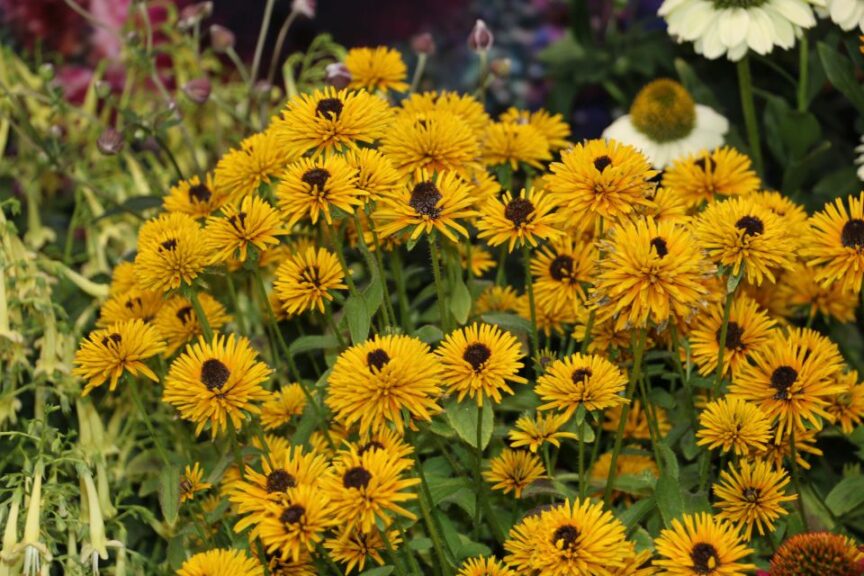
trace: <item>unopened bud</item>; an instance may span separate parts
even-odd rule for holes
[[[234,33],[229,29],[217,24],[213,24],[210,28],[211,47],[218,53],[223,53],[234,47],[236,39]]]
[[[429,55],[434,54],[436,50],[436,46],[433,38],[431,34],[426,32],[414,36],[411,40],[411,46],[413,51],[418,54]]]
[[[352,80],[352,77],[346,66],[342,63],[331,63],[326,66],[325,71],[325,82],[338,90],[346,88]]]
[[[98,81],[95,86],[96,93],[99,98],[107,98],[111,94],[112,88],[110,83],[103,81]]]
[[[51,136],[55,139],[60,140],[66,136],[66,129],[62,125],[56,124],[52,124],[49,129]]]
[[[38,68],[38,73],[41,79],[46,82],[51,81],[55,76],[55,69],[52,63],[44,63]]]
[[[109,156],[118,154],[122,150],[124,143],[124,139],[122,134],[110,126],[101,133],[97,140],[97,149],[104,155]]]
[[[487,52],[492,48],[494,41],[494,36],[483,20],[478,19],[475,24],[468,38],[468,45],[470,49],[476,52]]]
[[[206,103],[210,95],[212,87],[210,81],[205,77],[189,80],[182,88],[185,95],[193,102],[200,105]]]
[[[273,85],[265,79],[262,79],[257,81],[254,85],[254,89],[256,93],[263,95],[268,94],[272,91]]]
[[[501,78],[506,77],[510,74],[512,66],[512,61],[508,58],[498,58],[490,61],[490,70],[495,76]]]
[[[211,16],[213,11],[213,4],[210,0],[204,2],[200,2],[187,6],[181,11],[178,24],[183,29],[187,29],[191,28],[205,19]]]
[[[315,0],[292,0],[292,11],[302,14],[310,18],[315,18],[317,1]]]

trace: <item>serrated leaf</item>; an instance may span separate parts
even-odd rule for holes
[[[482,412],[481,448],[485,448],[491,440],[494,424],[494,417],[491,404],[487,401],[480,410],[474,401],[466,398],[462,403],[450,400],[445,407],[445,412],[449,423],[463,441],[475,448],[477,447],[477,433],[479,416]]]
[[[371,316],[369,312],[365,298],[362,294],[355,294],[347,299],[343,308],[346,318],[352,342],[356,345],[366,340],[368,335],[371,324]]]
[[[159,501],[161,510],[166,523],[172,526],[175,524],[178,518],[180,501],[180,474],[179,469],[175,466],[167,466],[162,469],[159,479]]]
[[[470,314],[472,303],[472,298],[469,290],[461,276],[454,279],[451,286],[450,305],[450,310],[457,322],[461,325],[466,323]]]

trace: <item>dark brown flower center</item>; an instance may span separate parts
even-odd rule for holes
[[[330,120],[334,120],[338,118],[343,108],[343,103],[337,98],[324,98],[317,103],[316,110],[316,115]]]
[[[208,202],[211,198],[212,194],[209,188],[203,184],[197,184],[189,187],[188,194],[189,200],[193,202],[204,203]]]
[[[858,219],[852,219],[844,224],[841,234],[841,242],[844,247],[859,249],[864,247],[864,220]]]
[[[280,516],[280,521],[286,525],[294,525],[299,523],[305,513],[305,508],[298,504],[293,504],[283,510]]]
[[[665,257],[668,253],[668,249],[666,241],[660,237],[655,237],[650,241],[650,245],[654,248],[659,258]]]
[[[574,384],[579,384],[584,382],[590,378],[593,374],[591,368],[576,368],[571,375],[571,379]]]
[[[745,347],[742,341],[744,330],[739,324],[733,321],[730,321],[727,326],[727,331],[725,341],[725,348],[732,350],[743,350]],[[719,345],[721,337],[722,326],[716,330],[715,337],[716,341]]]
[[[241,211],[236,214],[229,217],[228,221],[237,232],[242,232],[242,229],[245,225],[245,221],[247,214]]]
[[[612,164],[612,161],[610,157],[606,155],[595,158],[593,163],[595,167],[598,171],[602,173],[606,168]]]
[[[188,323],[192,320],[193,312],[193,308],[190,306],[184,306],[176,311],[176,317],[184,324]]]
[[[284,469],[275,469],[267,476],[266,485],[266,489],[268,493],[285,492],[290,488],[296,487],[296,478]]]
[[[371,473],[363,467],[355,467],[346,471],[343,477],[343,486],[346,488],[351,488],[358,489],[367,487],[372,477]]]
[[[103,346],[107,346],[111,341],[115,344],[119,344],[122,340],[122,336],[117,333],[113,333],[108,336],[103,338],[101,342]]]
[[[208,359],[202,363],[200,380],[205,385],[208,390],[221,389],[227,381],[230,375],[230,371],[219,359]]]
[[[713,172],[716,168],[716,162],[710,157],[704,157],[698,159],[694,161],[694,165],[698,167],[704,172],[712,171]]]
[[[436,207],[443,196],[433,182],[421,182],[416,185],[412,191],[409,205],[420,215],[432,218],[439,218],[442,209]]]
[[[693,569],[696,573],[706,575],[712,573],[719,564],[719,556],[714,546],[707,543],[698,543],[693,546],[690,555],[693,565]]]
[[[368,353],[366,358],[369,369],[373,368],[378,371],[382,370],[384,366],[390,362],[390,358],[386,351],[382,349],[376,349]]]
[[[571,550],[575,548],[576,542],[580,535],[579,529],[571,525],[565,525],[557,528],[554,533],[552,539],[553,545],[558,546],[558,543],[561,542],[561,548],[567,550]]]
[[[745,236],[756,236],[761,235],[764,231],[764,223],[757,217],[748,215],[743,217],[737,221],[735,225],[738,229],[743,230]]]
[[[761,494],[759,488],[749,487],[742,490],[743,499],[749,503],[758,503]]]
[[[559,255],[550,263],[549,272],[553,279],[560,281],[572,278],[573,273],[574,261],[572,257],[568,255]]]
[[[320,191],[323,191],[330,176],[330,174],[326,169],[320,168],[314,168],[305,172],[301,178],[303,182]]]
[[[480,370],[488,359],[491,357],[491,351],[487,346],[478,342],[476,342],[469,345],[465,350],[463,354],[463,359],[470,364],[475,372]]]
[[[773,397],[776,400],[789,400],[789,389],[796,381],[799,373],[793,368],[789,366],[780,366],[771,374],[771,385],[776,391]]]
[[[509,202],[505,208],[505,217],[512,222],[517,228],[528,222],[529,216],[533,213],[535,209],[533,205],[529,200],[522,198],[514,198]]]
[[[161,248],[165,250],[172,251],[174,251],[177,245],[177,243],[176,239],[170,239],[161,243]]]

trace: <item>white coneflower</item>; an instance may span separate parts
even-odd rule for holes
[[[825,0],[824,4],[824,8],[820,6],[817,11],[822,17],[827,16],[844,31],[849,31],[858,26],[861,31],[864,32],[864,0]]]
[[[604,131],[603,136],[637,148],[659,169],[679,158],[705,150],[712,150],[722,145],[729,126],[728,120],[709,107],[695,103],[692,97],[681,84],[669,79],[660,79],[647,84],[636,96],[628,113],[617,119]]]
[[[693,42],[695,51],[710,59],[715,59],[725,55],[731,60],[739,60],[750,50],[762,55],[770,53],[775,46],[786,49],[792,48],[802,29],[813,27],[816,22],[812,9],[806,0],[665,0],[657,13],[667,21],[669,34],[679,40]],[[859,0],[840,0],[857,4]]]
[[[855,161],[858,166],[857,174],[860,180],[864,181],[864,135],[861,138],[861,144],[854,149],[858,156]]]

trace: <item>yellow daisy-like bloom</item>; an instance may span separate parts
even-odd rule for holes
[[[493,557],[483,558],[485,557],[476,557],[464,561],[461,566],[456,576],[517,576],[516,572],[512,570],[499,560]]]
[[[300,557],[296,562],[290,558],[282,559],[277,556],[270,557],[268,564],[269,576],[319,576],[319,571],[311,555],[307,553],[301,553]]]
[[[646,327],[650,321],[661,326],[670,320],[686,320],[702,305],[707,291],[702,282],[703,278],[710,273],[711,267],[703,257],[692,237],[686,230],[670,222],[657,223],[649,218],[644,220],[622,222],[610,231],[610,239],[601,249],[606,253],[600,261],[593,298],[598,307],[597,316],[601,322],[608,318],[616,318],[619,327]]]
[[[775,272],[795,268],[795,253],[797,246],[781,218],[769,210],[747,198],[734,198],[729,200],[710,204],[699,216],[694,227],[694,234],[701,248],[707,251],[711,259],[718,264],[731,269],[730,274],[734,276],[744,273],[748,282],[759,286],[766,277],[772,283],[776,281]]]
[[[196,434],[200,434],[207,423],[211,423],[211,434],[214,438],[221,432],[227,429],[229,419],[235,430],[239,430],[247,413],[259,413],[260,409],[253,403],[267,399],[267,393],[261,386],[268,378],[272,371],[263,363],[256,360],[257,355],[246,338],[232,335],[227,337],[216,335],[210,343],[201,338],[196,344],[191,344],[172,364],[165,382],[163,401],[177,408],[182,418],[197,423]]]
[[[135,266],[139,285],[142,289],[162,292],[178,288],[183,284],[190,285],[204,269],[209,260],[209,255],[199,225],[192,217],[179,213],[171,213],[150,221],[143,225],[139,233],[138,252],[135,261]]]
[[[384,450],[399,460],[405,470],[409,469],[415,463],[411,457],[414,452],[413,446],[405,441],[404,436],[397,431],[388,428],[384,428],[371,433],[355,442],[347,441],[344,442],[345,449],[349,451],[355,451],[361,455],[368,451],[377,450]]]
[[[782,468],[786,462],[791,461],[791,440],[788,431],[776,439],[772,438],[766,445],[765,450],[758,450],[752,455],[756,458],[772,462],[775,467]],[[794,441],[796,452],[796,462],[802,469],[809,470],[812,466],[803,456],[808,455],[823,457],[823,451],[817,447],[817,435],[820,430],[804,429],[795,431]]]
[[[483,478],[492,485],[492,490],[501,490],[504,494],[508,494],[512,491],[517,499],[521,498],[523,490],[537,480],[545,477],[546,471],[542,461],[536,454],[523,450],[515,450],[505,449],[501,454],[490,461],[490,469],[483,472]]]
[[[527,383],[526,379],[517,374],[523,366],[521,360],[524,356],[519,342],[512,334],[501,330],[498,326],[487,324],[475,324],[450,333],[435,351],[440,359],[442,381],[450,393],[458,394],[459,403],[467,396],[475,400],[478,406],[482,406],[485,399],[490,399],[495,405],[502,400],[502,392],[509,394],[513,393],[510,383]]]
[[[760,349],[770,340],[775,323],[758,305],[753,299],[743,295],[738,297],[733,301],[730,311],[725,340],[723,364],[723,375],[736,375],[752,353]],[[724,305],[716,302],[705,314],[701,314],[693,323],[694,328],[688,333],[693,361],[698,365],[700,374],[705,375],[713,374],[716,370],[723,322]]]
[[[561,207],[567,221],[580,222],[586,220],[593,222],[598,216],[610,220],[616,220],[631,213],[639,206],[651,206],[649,198],[655,186],[651,180],[656,174],[645,157],[634,148],[614,141],[591,140],[575,145],[572,149],[562,152],[561,162],[552,163],[550,167],[552,173],[546,180],[547,187]]]
[[[380,430],[393,423],[400,432],[404,429],[404,425],[414,419],[428,421],[441,410],[436,401],[440,395],[441,369],[438,358],[430,352],[429,346],[416,338],[402,335],[377,336],[347,349],[337,359],[328,378],[328,392],[326,403],[333,411],[337,420],[349,428],[358,422],[361,434]]]
[[[707,446],[711,449],[721,448],[725,452],[733,451],[740,456],[746,456],[754,451],[764,450],[771,437],[771,419],[755,405],[731,395],[709,403],[699,417],[700,428],[697,433],[698,445]]]
[[[407,491],[421,482],[417,479],[401,477],[404,468],[397,457],[384,450],[370,450],[361,455],[355,452],[342,453],[333,466],[336,475],[322,480],[322,487],[333,505],[333,514],[338,523],[349,528],[356,528],[365,533],[369,533],[376,529],[376,521],[380,521],[386,527],[392,523],[392,515],[398,515],[412,520],[417,519],[415,515],[403,507],[403,503],[416,499],[417,494]]]
[[[784,490],[790,480],[784,469],[774,469],[770,462],[758,461],[752,463],[743,459],[739,464],[721,472],[718,483],[714,485],[713,490],[717,500],[715,506],[721,510],[717,515],[718,520],[725,520],[730,522],[742,531],[745,539],[750,541],[755,526],[760,536],[773,532],[775,520],[788,514],[782,503],[796,500],[796,495],[787,495]]]
[[[507,243],[509,252],[512,252],[514,247],[527,245],[538,246],[538,240],[559,237],[564,233],[557,227],[560,218],[554,211],[556,207],[547,193],[541,190],[523,188],[518,196],[513,197],[508,191],[501,200],[491,199],[482,206],[477,225],[479,231],[478,238],[485,239],[491,247]]]
[[[182,346],[203,335],[203,330],[190,300],[182,296],[176,295],[167,300],[157,314],[153,323],[158,332],[166,341],[165,357],[171,356]],[[212,330],[217,333],[231,319],[224,306],[209,294],[201,292],[197,295],[202,309]]]
[[[491,253],[478,245],[470,245],[470,263],[468,259],[469,255],[468,244],[461,243],[457,246],[459,254],[461,267],[466,270],[470,269],[472,276],[477,277],[481,277],[488,271],[494,268],[497,265]]]
[[[203,471],[200,466],[200,463],[196,462],[193,466],[186,466],[185,471],[180,480],[180,502],[186,502],[193,499],[197,493],[211,488],[212,484],[207,482],[203,482]]]
[[[793,234],[800,230],[802,226],[806,226],[808,222],[808,215],[805,208],[779,192],[771,190],[766,190],[755,193],[749,196],[750,200],[767,208],[782,219],[786,220],[787,226]]]
[[[131,287],[128,291],[116,294],[103,303],[100,309],[100,316],[96,323],[100,327],[106,327],[113,324],[130,320],[140,319],[146,323],[151,323],[162,307],[164,300],[160,292],[139,290]]]
[[[254,559],[248,558],[243,550],[229,549],[215,549],[199,553],[186,560],[176,574],[178,576],[263,576],[263,567]]]
[[[282,560],[289,559],[296,562],[301,558],[301,554],[312,552],[316,544],[322,540],[324,530],[335,524],[334,514],[324,493],[308,484],[288,489],[285,504],[278,506],[270,506],[260,518],[256,531],[268,553],[277,556]]]
[[[211,255],[211,264],[221,263],[235,258],[240,262],[246,262],[248,249],[250,245],[262,251],[279,244],[278,236],[287,234],[290,230],[283,228],[279,213],[269,203],[257,196],[250,196],[242,198],[239,204],[226,206],[222,210],[222,215],[218,217],[212,216],[208,219],[205,231],[205,246]]]
[[[624,437],[637,440],[650,440],[651,436],[648,421],[648,416],[639,400],[634,400],[628,412],[624,430]],[[602,426],[604,431],[617,432],[622,413],[622,405],[618,404],[605,411],[605,418]],[[665,437],[671,428],[665,410],[655,406],[654,409],[657,420],[657,424],[661,437]]]
[[[365,91],[338,90],[329,86],[309,94],[302,94],[291,99],[283,110],[280,118],[276,120],[271,129],[278,137],[281,144],[297,158],[312,150],[317,155],[349,149],[357,149],[359,144],[371,144],[389,132],[393,114],[386,100]]]
[[[87,380],[82,396],[88,395],[94,388],[101,386],[110,379],[109,390],[114,391],[122,375],[127,371],[134,376],[143,375],[154,382],[158,382],[158,378],[145,362],[150,358],[161,353],[165,349],[165,345],[154,328],[139,319],[114,324],[105,329],[93,330],[81,344],[75,355],[72,374]]]
[[[310,246],[305,252],[298,253],[285,260],[276,271],[275,276],[274,288],[282,306],[283,311],[291,316],[313,309],[313,308],[324,314],[324,300],[333,301],[332,290],[343,290],[347,289],[342,268],[338,258],[331,252],[323,248],[316,250]]]
[[[658,187],[654,194],[650,198],[654,205],[645,209],[645,214],[652,217],[658,222],[674,222],[682,225],[686,225],[691,221],[691,217],[688,212],[688,207],[683,197],[679,195],[676,191],[666,188]]]
[[[485,109],[484,105],[471,94],[462,94],[451,91],[429,91],[420,93],[413,93],[401,102],[401,116],[415,116],[419,114],[436,111],[451,113],[465,122],[474,133],[482,133],[491,120]]]
[[[776,285],[775,289],[771,291],[770,297],[783,303],[794,310],[802,310],[808,319],[814,319],[818,313],[827,320],[834,319],[842,323],[854,322],[859,300],[858,294],[854,291],[844,289],[842,282],[831,282],[827,286],[817,280],[820,273],[819,269],[808,267],[801,267],[793,273],[783,274]]]
[[[379,530],[375,530],[365,533],[355,528],[348,528],[340,526],[335,535],[324,542],[324,546],[334,560],[345,565],[346,575],[356,570],[363,571],[369,558],[373,559],[379,566],[385,565],[385,560],[381,554],[386,550],[386,546]],[[401,536],[398,530],[388,531],[388,540],[396,550],[401,542]]]
[[[466,176],[473,170],[481,167],[479,160],[481,152],[477,138],[467,123],[455,114],[444,111],[431,111],[413,115],[401,113],[388,129],[382,140],[381,150],[391,161],[396,169],[404,174],[411,174],[424,169],[429,172],[454,171]]]
[[[216,188],[213,175],[208,173],[203,184],[198,176],[193,176],[186,180],[182,180],[172,186],[163,200],[164,209],[169,212],[180,212],[198,219],[207,217],[220,208],[228,201],[229,195]]]
[[[826,409],[832,396],[842,392],[843,388],[835,378],[842,367],[842,361],[835,356],[836,350],[828,340],[814,342],[806,331],[797,330],[786,336],[778,334],[759,351],[753,354],[753,363],[743,367],[730,386],[729,394],[757,404],[763,412],[777,422],[776,440],[791,429],[801,430],[807,421],[817,430],[821,428],[821,417],[831,418]]]
[[[273,392],[261,407],[261,421],[265,430],[272,430],[288,423],[291,419],[302,415],[307,401],[306,397],[300,384],[293,383],[283,387],[277,392]]]
[[[549,337],[553,334],[564,334],[566,325],[575,323],[577,310],[573,307],[573,303],[565,300],[546,300],[542,302],[535,302],[535,306],[537,329]],[[518,299],[516,313],[527,321],[531,322],[531,310],[529,296],[524,294]]]
[[[364,194],[361,194],[370,200],[376,201],[384,197],[396,196],[403,185],[403,178],[393,166],[392,162],[377,149],[363,148],[351,152],[344,157],[355,171],[357,176],[354,186]]]
[[[634,551],[625,560],[624,565],[609,572],[610,576],[653,576],[659,573],[658,569],[652,565],[652,552],[649,550],[644,550],[638,553]]]
[[[523,416],[518,419],[513,430],[509,431],[510,445],[514,448],[527,447],[533,454],[547,442],[556,447],[560,447],[561,439],[567,438],[572,439],[578,439],[575,433],[559,431],[562,427],[566,425],[569,420],[566,414],[552,413],[546,415],[540,414],[533,416]]]
[[[627,378],[618,367],[605,358],[594,355],[583,355],[577,353],[553,362],[538,380],[535,391],[543,403],[538,410],[558,410],[563,412],[568,421],[581,404],[588,411],[601,410],[627,402],[621,394],[627,382]]]
[[[237,200],[248,195],[256,194],[262,184],[269,184],[280,175],[288,163],[300,156],[302,152],[288,150],[282,141],[279,134],[271,128],[263,132],[254,134],[244,139],[237,148],[232,149],[223,156],[216,165],[214,180],[215,188],[232,200]]]
[[[329,472],[328,458],[314,451],[305,453],[302,446],[287,446],[283,448],[268,441],[269,458],[262,458],[262,472],[258,472],[252,467],[247,465],[242,478],[239,478],[232,484],[229,495],[232,504],[236,505],[238,513],[248,515],[236,524],[235,532],[241,532],[251,525],[257,525],[261,516],[274,504],[280,506],[290,504],[289,491],[294,488],[304,486],[319,487],[321,481]]]
[[[333,155],[315,158],[304,158],[290,165],[282,176],[276,192],[279,207],[287,217],[289,229],[302,219],[307,218],[315,225],[322,214],[327,224],[332,224],[332,210],[337,209],[349,214],[353,214],[355,207],[362,205],[366,193],[357,187],[357,170],[342,157]]]
[[[659,469],[652,457],[642,454],[635,454],[622,452],[616,460],[616,470],[613,477],[617,479],[622,476],[649,477],[655,479],[660,477]],[[608,479],[612,461],[612,451],[600,455],[590,470],[590,477],[593,485],[599,488],[597,497],[602,499],[602,491]],[[623,497],[626,502],[632,501],[632,496],[618,490],[613,490],[612,495],[613,501],[617,501]]]
[[[408,188],[403,188],[397,197],[383,199],[375,214],[379,235],[384,238],[412,227],[411,240],[417,239],[422,234],[437,231],[454,242],[457,242],[457,234],[468,237],[468,230],[459,222],[477,214],[472,208],[473,199],[471,195],[472,188],[467,182],[454,172],[443,172],[431,174],[421,171],[415,181]]]
[[[591,328],[591,339],[587,352],[607,354],[613,349],[628,350],[633,340],[633,330],[618,328],[614,319],[598,322],[595,318]],[[577,311],[572,337],[579,342],[584,341],[590,317],[590,310],[586,307],[580,307]]]
[[[551,114],[543,109],[532,112],[512,107],[499,116],[499,122],[514,124],[528,124],[535,128],[546,140],[551,151],[555,151],[569,146],[568,139],[571,133],[570,127],[561,114]]]
[[[519,169],[520,162],[538,169],[543,169],[543,163],[552,159],[548,141],[533,125],[526,124],[499,122],[491,124],[487,127],[481,141],[481,147],[484,162],[488,165],[509,165],[514,171]]]
[[[841,535],[828,532],[809,532],[795,535],[785,540],[771,559],[770,574],[774,576],[854,576],[860,574],[864,553],[853,539]]]
[[[484,169],[485,170],[475,170],[471,176],[471,183],[474,188],[475,207],[480,208],[488,201],[499,198],[503,192],[501,184],[498,180],[495,175]],[[538,177],[534,181],[535,188],[543,188],[542,183],[542,179]]]
[[[584,286],[592,281],[597,255],[593,245],[575,241],[568,237],[553,240],[550,245],[537,251],[531,261],[531,271],[534,282],[535,299],[542,307],[549,301],[565,300],[574,306],[585,301],[586,295]]]
[[[669,576],[742,576],[755,567],[751,564],[746,564],[739,562],[753,551],[743,543],[741,536],[731,524],[718,520],[706,512],[697,514],[684,514],[683,520],[673,519],[671,529],[663,529],[654,544],[656,551],[662,558],[654,561],[655,566],[662,567]]]
[[[808,259],[808,265],[815,267],[817,274],[817,281],[826,286],[836,283],[845,291],[858,294],[861,290],[864,273],[864,191],[857,197],[849,195],[845,205],[842,198],[835,199],[833,203],[826,204],[824,210],[813,215],[810,220],[810,232],[802,249],[802,255]]]
[[[133,262],[129,261],[121,261],[113,268],[111,284],[109,291],[109,295],[113,297],[120,295],[124,295],[137,287],[138,283],[137,273]]]
[[[712,202],[719,196],[739,196],[757,192],[761,184],[759,177],[752,169],[750,158],[727,146],[716,149],[712,152],[706,151],[677,160],[663,172],[662,185],[678,194],[691,206],[697,206],[703,202]]]
[[[854,428],[861,423],[864,418],[864,384],[859,383],[857,371],[851,370],[838,377],[838,383],[843,389],[831,398],[827,410],[831,417],[833,422],[839,423],[843,433],[847,435],[851,434]]]
[[[519,303],[519,296],[511,286],[490,286],[482,292],[475,302],[475,311],[479,315],[491,312],[515,312]]]
[[[504,560],[521,574],[536,573],[554,575],[587,574],[603,574],[624,564],[625,558],[632,554],[632,545],[627,542],[625,526],[608,511],[604,511],[602,504],[585,499],[572,502],[568,500],[561,504],[544,510],[536,521],[525,519],[512,529],[504,546],[508,553]],[[525,553],[521,549],[520,538],[533,549]]]
[[[407,69],[400,53],[396,50],[386,47],[367,48],[363,47],[349,50],[343,63],[352,77],[349,87],[357,89],[362,88],[374,92],[379,90],[401,92],[407,90],[409,86],[405,81],[407,74]]]

